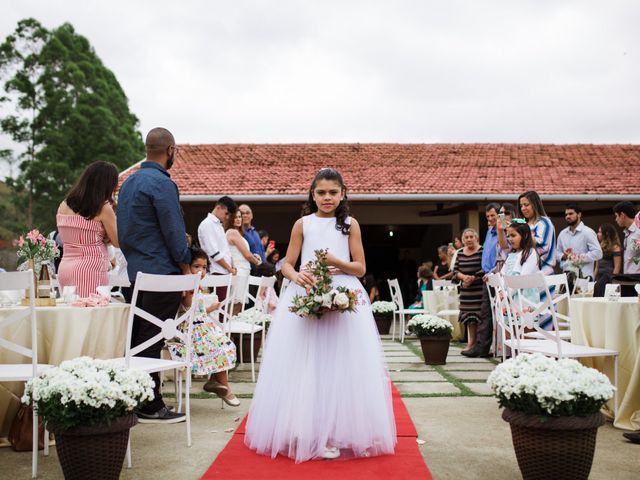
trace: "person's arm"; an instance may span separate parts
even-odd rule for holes
[[[255,265],[259,265],[261,263],[255,255],[247,248],[245,243],[237,230],[233,229],[229,229],[226,234],[229,244],[235,246],[246,260]]]
[[[498,243],[501,249],[504,250],[508,249],[509,247],[505,231],[506,230],[499,225],[497,226],[496,226],[498,241]]]
[[[567,257],[565,252],[563,238],[563,232],[560,232],[557,239],[556,253],[556,257],[557,261],[561,264],[565,261]]]
[[[290,240],[284,262],[281,270],[283,275],[292,282],[304,288],[310,288],[315,282],[313,275],[303,270],[299,272],[296,272],[295,265],[300,255],[303,239],[303,219],[298,219],[294,225],[291,235]]]
[[[593,230],[589,229],[585,231],[587,243],[587,252],[584,256],[586,260],[590,262],[594,262],[601,259],[603,255],[602,249],[598,241],[596,233]]]
[[[110,243],[115,247],[119,248],[119,244],[117,231],[116,216],[111,203],[105,203],[100,212],[95,219],[101,222],[103,225]]]
[[[622,261],[623,263],[622,254],[622,249],[619,247],[615,247],[613,250],[613,274],[618,274],[622,273]]]
[[[170,187],[167,183],[163,182],[153,196],[152,203],[156,213],[157,218],[162,220],[159,223],[161,232],[171,255],[175,263],[184,271],[191,262],[191,253],[187,243],[186,234],[186,230],[179,200],[179,196],[177,187],[172,181]],[[172,187],[173,191],[168,190]]]
[[[328,252],[327,259],[328,265],[335,267],[346,274],[361,277],[366,274],[366,267],[364,251],[361,236],[361,230],[358,222],[353,218],[351,218],[351,224],[349,232],[349,247],[351,255],[351,261],[345,261],[338,258],[334,255]]]
[[[441,265],[436,265],[433,272],[433,278],[437,280],[440,280],[440,276],[438,274],[439,266]]]

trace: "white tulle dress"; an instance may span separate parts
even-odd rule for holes
[[[396,432],[392,405],[390,381],[384,364],[382,348],[368,298],[359,280],[354,276],[341,274],[333,276],[333,285],[360,290],[358,311],[341,313],[336,312],[326,313],[319,319],[301,317],[289,311],[292,297],[297,294],[304,295],[304,288],[292,283],[282,293],[271,324],[246,427],[245,444],[258,453],[275,457],[280,454],[300,462],[322,457],[326,447],[339,447],[342,457],[356,457],[392,454],[396,443]],[[335,218],[321,218],[313,214],[303,217],[303,242],[301,256],[302,265],[314,258],[314,250],[324,248],[345,261],[350,261],[348,237],[335,228]]]

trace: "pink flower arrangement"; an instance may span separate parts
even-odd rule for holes
[[[33,229],[25,235],[21,235],[18,239],[14,241],[14,245],[18,247],[17,255],[19,267],[27,264],[32,259],[38,271],[41,264],[50,261],[59,256],[59,250],[54,241],[43,236],[37,229]]]

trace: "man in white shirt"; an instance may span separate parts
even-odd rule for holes
[[[634,221],[637,212],[635,207],[631,202],[625,201],[615,205],[613,209],[616,222],[620,228],[624,228],[624,237],[623,274],[635,274],[640,273],[640,231]]]
[[[234,217],[237,210],[235,202],[229,196],[223,196],[216,203],[213,210],[200,224],[198,228],[198,236],[200,247],[210,256],[210,266],[209,273],[214,274],[222,275],[230,273],[236,275],[236,270],[232,264],[230,249],[225,232],[224,226],[228,219]],[[219,292],[219,300],[225,300],[222,296],[227,292]]]
[[[565,272],[571,272],[576,274],[575,267],[570,264],[569,259],[571,254],[580,255],[584,263],[579,267],[583,277],[587,277],[594,278],[594,274],[595,262],[602,258],[603,253],[596,234],[594,230],[585,225],[582,221],[582,210],[580,206],[572,204],[565,207],[565,217],[568,227],[562,230],[558,236],[556,253],[561,269]]]

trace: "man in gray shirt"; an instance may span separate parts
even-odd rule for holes
[[[635,207],[631,202],[625,201],[615,205],[613,209],[616,222],[620,228],[624,228],[624,238],[623,247],[624,251],[623,258],[623,274],[635,274],[640,273],[640,230],[634,222],[637,211]]]
[[[572,204],[565,207],[565,217],[568,227],[562,230],[558,236],[556,253],[561,269],[566,272],[578,273],[572,267],[570,260],[571,254],[579,255],[583,262],[580,267],[583,277],[590,277],[593,281],[594,275],[595,262],[603,257],[603,253],[595,231],[582,223],[582,210],[580,206]]]

